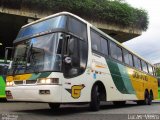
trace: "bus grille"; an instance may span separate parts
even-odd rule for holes
[[[36,83],[36,80],[25,80],[21,81],[14,81],[14,84],[17,85],[21,85],[34,84]]]
[[[23,83],[23,81],[14,81],[14,84],[18,85],[22,85]]]

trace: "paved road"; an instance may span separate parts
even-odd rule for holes
[[[28,103],[20,102],[22,103],[16,102],[9,102],[7,103],[0,103],[0,119],[7,120],[8,117],[9,119],[8,120],[104,120],[112,120],[129,120],[127,119],[134,120],[140,119],[150,120],[154,119],[156,120],[160,120],[160,102],[154,102],[151,106],[139,105],[134,104],[136,103],[130,102],[124,106],[123,107],[117,106],[112,105],[112,103],[103,104],[101,107],[101,110],[97,112],[93,112],[89,111],[88,106],[89,105],[62,105],[60,109],[57,112],[50,110],[48,104],[44,103]]]

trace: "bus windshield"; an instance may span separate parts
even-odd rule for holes
[[[82,73],[84,70],[82,66],[86,66],[87,56],[87,52],[83,52],[88,50],[87,49],[87,29],[86,24],[72,17],[65,15],[61,15],[59,16],[55,16],[55,17],[42,20],[29,25],[22,28],[19,33],[18,36],[14,42],[14,51],[12,57],[13,57],[11,66],[8,71],[10,71],[7,73],[11,75],[14,74],[25,74],[30,73],[50,71],[55,72],[61,72],[62,70],[62,44],[64,47],[63,51],[67,51],[65,55],[71,55],[68,57],[73,57],[72,62],[76,62],[77,67],[73,63],[71,69],[73,67],[79,70],[78,74]],[[68,48],[72,49],[69,54],[67,53],[69,49]],[[71,45],[68,43],[72,43]],[[74,60],[77,59],[79,60]]]
[[[56,33],[52,33],[45,35],[29,39],[25,41],[19,43],[15,45],[12,68],[9,70],[9,74],[19,74],[36,72],[47,71],[61,71],[61,54],[63,37],[63,33],[58,32]]]
[[[37,23],[36,24],[32,24],[21,29],[16,39],[17,40],[22,39],[28,37],[30,37],[34,35],[42,33],[48,31],[59,28],[65,28],[66,26],[67,17],[63,15],[64,16],[58,16],[51,18],[48,19]]]

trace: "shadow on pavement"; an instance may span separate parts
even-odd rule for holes
[[[73,115],[78,113],[79,114],[85,113],[90,114],[90,113],[93,114],[93,113],[94,112],[89,110],[89,105],[62,105],[62,107],[56,111],[54,111],[50,109],[37,109],[25,110],[13,111],[15,112],[22,113],[42,115],[51,116],[58,116]],[[118,109],[125,108],[134,107],[141,106],[136,104],[130,103],[132,104],[127,104],[123,106],[118,106],[111,104],[105,104],[101,105],[100,110],[101,111],[105,110]]]

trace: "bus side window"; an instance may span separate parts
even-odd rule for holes
[[[108,41],[102,37],[101,38],[101,53],[108,56]]]
[[[140,59],[138,57],[134,56],[133,59],[134,57],[134,65],[137,69],[141,70],[141,66]]]
[[[129,66],[129,54],[127,50],[123,49],[123,51],[124,63],[128,64]]]
[[[134,66],[133,59],[133,55],[129,53],[129,65],[133,67]]]
[[[141,63],[142,61],[142,70],[147,73],[148,73],[148,68],[146,62],[145,63],[142,59]]]
[[[117,47],[115,43],[114,42],[110,42],[110,54],[112,58],[117,59]]]
[[[122,62],[123,60],[122,53],[122,49],[113,42],[110,42],[110,53],[111,57],[118,60]]]
[[[117,59],[122,62],[123,61],[122,54],[122,49],[121,48],[117,46]]]
[[[100,52],[101,50],[100,40],[101,40],[100,36],[95,32],[91,30],[91,45],[93,50]]]
[[[152,75],[153,75],[153,71],[152,66],[148,64],[149,73]]]

